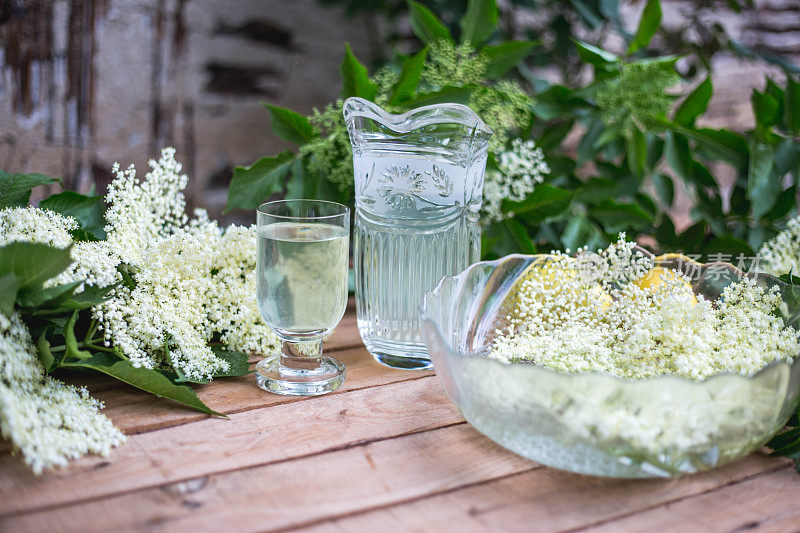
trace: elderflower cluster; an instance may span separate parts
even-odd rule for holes
[[[122,285],[115,290],[114,297],[93,309],[108,343],[112,343],[136,367],[174,369],[185,377],[199,381],[211,379],[214,375],[228,370],[228,363],[215,355],[208,343],[219,342],[224,349],[267,354],[276,351],[279,344],[277,338],[261,320],[255,298],[256,241],[254,228],[231,227],[222,230],[200,209],[190,221],[186,214],[183,192],[187,179],[174,157],[174,149],[164,149],[159,160],[150,162],[151,170],[142,182],[137,181],[134,168],[119,172],[109,188],[107,219],[107,250],[109,257],[117,257],[130,272],[134,286]]]
[[[0,246],[16,241],[40,243],[63,249],[71,245],[71,255],[73,262],[66,270],[56,277],[45,282],[45,286],[53,286],[78,281],[85,281],[85,284],[105,287],[120,281],[120,276],[117,267],[119,260],[114,254],[110,254],[107,244],[103,242],[83,242],[73,243],[71,231],[78,229],[78,223],[74,218],[62,215],[49,210],[30,206],[15,208],[7,208],[0,210]],[[84,283],[75,290],[78,294],[84,290]]]
[[[483,209],[489,221],[495,221],[514,216],[513,213],[502,213],[501,206],[503,199],[514,201],[521,201],[534,191],[536,185],[543,182],[545,178],[550,172],[541,149],[535,145],[534,141],[517,138],[512,141],[511,149],[499,153],[497,160],[499,170],[487,170],[485,174],[484,189],[484,202]]]
[[[762,268],[767,272],[777,276],[791,272],[795,275],[800,275],[800,217],[788,221],[786,228],[772,239],[764,244],[759,251],[760,263]]]
[[[457,45],[445,39],[430,45],[429,55],[421,74],[422,80],[434,87],[442,87],[447,85],[460,86],[472,84],[478,84],[484,79],[489,62],[489,58],[483,53],[477,52],[468,41]]]
[[[65,248],[72,244],[72,238],[71,231],[78,229],[78,224],[76,220],[51,211],[30,206],[26,207],[11,207],[0,210],[0,246],[16,241],[33,242],[45,244],[59,248]]]
[[[595,99],[597,105],[600,109],[603,122],[608,125],[617,125],[626,136],[630,136],[638,127],[645,130],[654,128],[666,115],[672,103],[672,97],[665,91],[680,81],[672,63],[649,60],[624,62],[619,65],[619,75],[611,78],[597,91]]]
[[[120,286],[114,298],[97,307],[96,315],[103,327],[106,339],[113,342],[134,365],[149,368],[174,368],[186,377],[196,380],[209,380],[216,374],[228,370],[228,363],[217,357],[209,346],[210,341],[219,341],[224,349],[271,354],[278,348],[277,338],[261,320],[255,301],[255,229],[235,226],[222,230],[214,222],[199,225],[152,243],[142,253],[141,262],[132,274],[136,287]]]
[[[114,164],[112,171],[116,176],[110,185],[105,200],[108,205],[105,215],[107,223],[106,228],[108,248],[120,257],[121,261],[128,264],[140,264],[141,255],[151,242],[170,235],[187,223],[188,218],[185,212],[186,201],[183,193],[189,178],[181,173],[182,167],[174,158],[175,148],[164,148],[158,161],[152,160],[148,163],[151,169],[143,182],[137,179],[135,169],[132,165],[122,172],[118,163]]]
[[[329,104],[322,110],[314,108],[312,114],[308,118],[314,129],[316,135],[311,141],[299,147],[299,155],[306,158],[307,167],[309,172],[316,175],[323,176],[328,180],[337,185],[340,190],[344,190],[353,185],[354,179],[352,152],[349,136],[343,117],[343,101],[339,98],[335,103]]]
[[[108,455],[111,448],[125,442],[125,437],[101,412],[102,404],[89,396],[86,389],[69,386],[45,374],[28,331],[16,313],[8,317],[0,312],[0,412],[0,432],[23,456],[25,461],[37,475],[45,468],[66,465],[68,461],[89,453]]]
[[[663,375],[674,375],[697,380],[721,373],[751,375],[775,360],[791,361],[800,349],[796,331],[785,326],[778,312],[782,300],[776,286],[767,290],[748,277],[728,286],[715,303],[693,294],[689,280],[678,272],[657,267],[653,275],[646,277],[647,257],[631,260],[628,269],[618,267],[636,256],[633,246],[618,243],[600,254],[581,269],[578,260],[557,254],[552,259],[533,264],[515,291],[504,331],[499,329],[490,356],[506,362],[529,362],[565,373],[598,372],[634,379]]]

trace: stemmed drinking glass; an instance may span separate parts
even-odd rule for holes
[[[286,395],[320,395],[338,389],[345,381],[345,368],[342,362],[321,353],[322,339],[331,332],[344,315],[348,296],[347,283],[350,211],[346,206],[333,202],[313,200],[285,200],[262,204],[257,210],[257,300],[262,317],[282,341],[282,353],[264,359],[256,365],[255,375],[258,385],[265,390]]]

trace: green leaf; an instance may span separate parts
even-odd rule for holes
[[[731,236],[726,235],[724,236],[714,237],[703,249],[704,253],[708,254],[715,253],[726,253],[735,256],[739,254],[743,254],[748,257],[756,255],[754,251],[749,244],[742,240]]]
[[[674,184],[671,178],[663,174],[658,173],[653,176],[653,184],[657,194],[667,208],[671,207],[674,200]]]
[[[289,150],[272,157],[264,157],[249,167],[235,167],[234,176],[229,187],[226,213],[235,208],[254,209],[273,194],[280,192],[284,189],[284,181],[294,160],[294,156]]]
[[[98,287],[94,285],[85,285],[82,291],[69,297],[69,298],[60,304],[67,309],[75,309],[79,310],[86,309],[99,305],[109,299],[118,285],[114,284],[107,287]]]
[[[598,150],[594,146],[606,130],[607,128],[605,124],[599,119],[595,119],[588,124],[586,132],[581,139],[578,145],[577,152],[578,156],[577,161],[578,165],[593,159]]]
[[[437,44],[440,41],[453,41],[449,31],[443,23],[426,7],[420,3],[415,1],[409,1],[410,15],[411,26],[416,36],[425,44],[429,46]]]
[[[687,139],[681,134],[669,131],[665,135],[665,157],[669,165],[675,173],[687,183],[690,181],[692,176],[693,162]]]
[[[370,101],[374,100],[378,90],[378,86],[370,80],[367,70],[358,60],[352,52],[349,43],[345,43],[345,56],[340,68],[343,86],[341,93],[341,98],[356,97],[360,97]]]
[[[647,146],[646,166],[649,170],[653,170],[659,163],[662,157],[665,143],[663,139],[652,133],[646,134]]]
[[[788,130],[794,133],[800,133],[800,83],[794,80],[792,76],[787,75],[787,82],[785,92],[784,110],[785,120]]]
[[[674,225],[670,217],[665,215],[659,224],[657,225],[653,234],[660,246],[662,250],[675,250],[679,248],[679,244]]]
[[[800,440],[800,427],[796,427],[785,431],[773,437],[766,445],[774,450],[777,450],[789,445],[794,442]],[[783,276],[781,276],[782,280]]]
[[[778,124],[780,120],[778,103],[771,95],[754,90],[751,95],[751,102],[757,127],[762,130],[767,130]]]
[[[717,130],[704,128],[700,129],[687,128],[680,125],[674,124],[675,130],[689,138],[693,139],[700,145],[704,147],[720,158],[728,162],[738,168],[744,167],[747,157],[748,150],[746,141],[742,136],[728,130],[721,129]]]
[[[786,217],[796,205],[796,195],[797,187],[793,185],[781,192],[770,211],[764,214],[763,218],[770,220],[777,220]]]
[[[60,182],[60,180],[39,174],[10,174],[0,170],[0,209],[7,207],[17,207],[26,206],[30,199],[31,193],[31,189],[37,186]]]
[[[20,285],[20,279],[11,271],[0,276],[0,313],[10,316],[15,303]]]
[[[57,212],[63,215],[75,218],[83,230],[91,236],[93,240],[102,240],[106,238],[105,227],[105,204],[102,196],[86,196],[70,190],[51,196],[41,201],[39,207]]]
[[[570,204],[572,197],[572,193],[568,191],[554,187],[548,184],[541,184],[536,186],[533,192],[520,202],[516,202],[508,200],[503,200],[501,208],[504,213],[513,213],[516,215],[524,215],[525,219],[529,221],[540,221],[559,214],[565,210]]]
[[[596,204],[604,200],[617,198],[623,196],[628,196],[635,192],[638,186],[638,180],[630,175],[621,178],[591,177],[584,181],[581,186],[574,191],[574,200],[582,203],[591,204]]]
[[[245,354],[239,351],[225,350],[216,347],[212,347],[215,356],[229,363],[229,370],[227,371],[215,373],[214,377],[233,377],[246,375],[250,373],[249,357]]]
[[[582,246],[587,246],[591,249],[596,248],[603,245],[605,240],[600,229],[586,217],[581,215],[570,218],[561,236],[561,243],[564,249],[568,249],[573,251]]]
[[[469,0],[466,12],[460,21],[461,33],[461,43],[469,42],[473,48],[479,48],[479,46],[489,40],[497,27],[499,13],[495,0]]]
[[[536,144],[546,153],[550,152],[560,145],[572,130],[574,125],[574,120],[568,120],[563,122],[559,122],[548,127],[537,140]]]
[[[690,253],[699,251],[701,245],[707,236],[708,230],[706,222],[702,220],[700,220],[684,231],[678,238],[680,244],[679,248],[686,253]]]
[[[296,159],[292,164],[290,168],[290,177],[286,184],[286,190],[285,199],[298,199],[317,198],[317,192],[320,176],[312,175],[307,175],[305,171],[303,159]]]
[[[785,94],[784,90],[779,87],[773,80],[768,77],[767,76],[766,81],[765,93],[770,95],[774,99],[778,102],[778,113],[779,117],[784,117],[784,110]]]
[[[623,125],[620,121],[614,124],[605,128],[597,139],[593,142],[592,147],[595,150],[600,150],[608,144],[619,139],[622,135],[622,129]]]
[[[622,203],[611,200],[607,200],[590,209],[590,213],[592,217],[602,223],[607,233],[616,233],[619,231],[631,229],[640,230],[650,226],[653,222],[653,217],[639,206],[632,203]]]
[[[580,58],[583,62],[598,66],[605,66],[616,63],[621,59],[616,55],[600,48],[579,40],[575,41],[578,54]]]
[[[417,95],[417,97],[405,104],[409,107],[418,107],[435,104],[444,103],[460,103],[465,105],[469,103],[470,97],[474,91],[474,87],[468,86],[458,87],[450,86],[446,86],[436,91]]]
[[[704,81],[697,86],[693,91],[688,94],[677,110],[673,120],[675,123],[690,127],[694,125],[696,118],[703,114],[706,110],[713,93],[713,87],[711,78],[707,77]]]
[[[645,167],[647,154],[647,148],[645,136],[638,128],[634,128],[631,135],[626,141],[628,167],[635,176],[642,176]]]
[[[428,48],[426,47],[419,52],[403,61],[401,72],[397,82],[393,86],[390,104],[397,105],[405,101],[413,99],[416,94],[422,72],[428,53]]]
[[[79,280],[70,283],[44,288],[36,286],[20,290],[17,297],[17,302],[20,307],[36,308],[44,306],[50,306],[55,305],[71,296],[74,292],[83,282],[83,280]]]
[[[81,350],[78,344],[75,332],[75,326],[79,315],[79,311],[75,310],[63,330],[63,332],[66,350],[65,357],[70,358],[74,358],[80,360],[84,360],[89,358],[93,355],[90,351]]]
[[[70,247],[62,249],[52,247],[44,244],[27,242],[12,242],[0,248],[0,277],[11,273],[15,274],[19,281],[19,289],[37,286],[63,272],[72,262],[70,255]]]
[[[662,12],[659,0],[649,0],[645,6],[636,32],[628,47],[627,54],[629,55],[634,53],[640,49],[647,46],[656,32],[660,24]]]
[[[718,184],[706,166],[694,160],[692,167],[691,180],[697,185],[704,187],[717,188]]]
[[[49,331],[49,327],[45,327],[44,329],[37,339],[37,348],[39,357],[47,373],[49,373],[54,370],[55,362],[55,357],[51,350],[51,344],[47,339],[47,335]]]
[[[780,179],[774,176],[772,172],[773,164],[773,147],[752,139],[750,145],[750,154],[747,180],[747,197],[751,201],[753,217],[758,220],[771,209],[781,191]]]
[[[500,78],[526,58],[537,45],[536,41],[509,41],[498,45],[482,47],[481,53],[488,58],[488,63],[486,69],[486,77],[489,79],[496,79]]]
[[[262,104],[269,110],[271,121],[271,129],[274,134],[285,141],[300,145],[307,143],[317,136],[314,129],[308,118],[289,109],[267,104]]]
[[[107,353],[95,353],[89,358],[79,361],[65,361],[62,366],[69,368],[78,368],[94,370],[104,373],[130,385],[160,397],[167,398],[201,412],[214,415],[223,416],[205,405],[191,388],[185,385],[177,385],[173,383],[163,374],[155,370],[149,369],[143,367],[135,368],[128,361]]]
[[[795,140],[791,138],[786,138],[778,146],[775,152],[775,171],[778,176],[783,176],[787,173],[793,171],[797,172],[800,164],[800,147]]]
[[[511,218],[505,220],[504,223],[507,229],[516,243],[520,253],[529,254],[536,254],[536,248],[531,239],[524,225],[516,219]]]

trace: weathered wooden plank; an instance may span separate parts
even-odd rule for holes
[[[114,452],[109,459],[91,457],[77,461],[66,470],[49,473],[37,478],[12,457],[0,458],[0,515],[59,505],[162,484],[280,461],[339,448],[462,422],[461,416],[446,397],[435,377],[430,377],[283,404],[232,414],[230,420],[212,418],[180,426],[133,436],[125,446]]]
[[[4,518],[0,526],[19,531],[39,531],[54,528],[81,531],[146,529],[156,531],[217,531],[221,530],[262,531],[289,527],[367,509],[384,506],[536,468],[535,464],[504,450],[465,424],[423,432],[261,467],[233,471],[140,491],[132,492],[101,500]]]
[[[783,532],[800,530],[800,475],[792,468],[788,467],[781,470],[728,485],[704,494],[659,506],[618,520],[609,521],[589,529],[589,531],[644,531],[648,525],[659,524],[659,532],[677,532],[701,530],[708,531],[739,531],[750,530]]]
[[[118,427],[128,434],[146,432],[205,419],[210,416],[186,408],[167,400],[159,398],[129,386],[99,392],[95,396],[106,404],[104,411]],[[198,395],[208,406],[217,411],[226,414],[297,401],[299,398],[268,393],[257,387],[253,375],[234,378],[218,379],[208,384],[195,387]],[[348,391],[432,375],[432,372],[401,371],[387,368],[374,361],[364,347],[339,352],[335,355],[347,366],[347,377],[341,392]]]
[[[707,492],[757,476],[751,482],[772,476],[769,472],[777,468],[779,472],[793,471],[784,460],[754,454],[740,461],[713,471],[683,478],[662,480],[622,480],[577,475],[549,468],[541,468],[499,480],[454,491],[437,496],[335,520],[330,524],[312,528],[317,533],[324,531],[367,531],[377,529],[380,524],[392,523],[402,530],[448,530],[456,523],[461,530],[482,530],[527,531],[538,528],[550,531],[574,530],[629,514],[633,522],[643,515],[636,514],[654,506],[662,506],[667,502],[702,496]],[[660,531],[664,524],[675,521],[674,515],[654,516],[652,520],[634,522],[639,525],[629,530]],[[626,522],[609,522],[611,531],[628,531]],[[707,505],[730,500],[720,498],[710,500]],[[726,503],[718,511],[725,512],[730,504]],[[795,488],[800,480],[795,476]]]

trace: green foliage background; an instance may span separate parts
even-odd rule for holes
[[[395,112],[437,102],[458,102],[472,106],[499,134],[491,151],[502,152],[513,137],[531,138],[543,149],[552,174],[521,202],[505,201],[502,208],[515,216],[483,226],[483,257],[492,258],[512,253],[605,246],[622,230],[660,249],[695,254],[753,255],[763,242],[776,234],[797,211],[797,183],[800,165],[800,88],[793,65],[785,64],[786,82],[766,79],[763,89],[752,91],[751,101],[756,121],[751,130],[741,132],[700,126],[713,92],[709,57],[724,47],[748,54],[743,46],[717,32],[714,42],[684,43],[680,54],[659,55],[649,44],[659,31],[662,14],[659,0],[647,1],[634,34],[627,34],[619,23],[616,1],[571,2],[573,16],[557,15],[573,22],[567,28],[554,21],[553,33],[538,41],[505,40],[495,0],[470,0],[457,22],[445,23],[423,4],[411,1],[397,9],[406,10],[421,50],[411,55],[396,54],[371,74],[346,45],[342,68],[342,98],[357,96],[370,99]],[[237,168],[229,191],[228,208],[253,208],[275,193],[293,197],[317,197],[353,204],[351,152],[338,101],[308,116],[267,104],[274,134],[297,145],[297,149],[261,159],[250,166]],[[574,38],[578,26],[607,27],[617,31],[627,46],[622,55]],[[678,232],[671,213],[678,185],[686,188],[694,198],[690,227]],[[552,84],[533,75],[534,68],[548,58],[566,74],[575,71],[585,75],[565,78],[582,82]],[[715,176],[721,170],[736,176],[724,190]],[[696,88],[686,93],[692,76]],[[361,9],[356,1],[349,3],[350,9]],[[730,2],[739,10],[747,3]],[[675,36],[659,36],[665,43]],[[494,157],[490,157],[489,168],[495,168]]]

